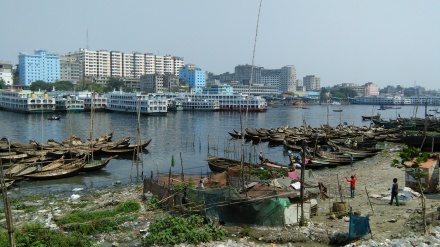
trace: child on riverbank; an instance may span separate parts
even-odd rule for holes
[[[356,175],[354,175],[350,177],[352,178],[350,179],[346,178],[347,182],[350,182],[350,190],[351,198],[354,198],[355,194],[356,180],[357,180]]]

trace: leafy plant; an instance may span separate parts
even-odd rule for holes
[[[158,204],[159,200],[158,196],[154,195],[153,195],[150,200],[147,201],[146,204],[147,209],[151,211],[156,209],[158,208]]]
[[[129,213],[138,211],[140,208],[140,206],[138,202],[133,200],[129,200],[129,201],[124,202],[118,205],[116,209],[116,213]]]
[[[142,246],[161,245],[174,245],[182,243],[195,244],[203,242],[209,242],[215,240],[222,240],[225,235],[224,229],[219,228],[215,229],[208,225],[204,224],[204,217],[197,215],[192,215],[188,218],[178,217],[168,216],[157,217],[152,223],[148,231],[149,233],[147,237],[142,240]]]
[[[242,228],[241,232],[240,233],[241,236],[249,236],[250,234],[250,230],[251,230],[247,225],[243,225]]]
[[[83,247],[93,246],[92,241],[86,237],[78,233],[72,233],[66,234],[62,232],[47,229],[42,225],[38,223],[36,224],[31,224],[25,225],[20,228],[15,230],[15,240],[16,246],[22,247],[26,246],[51,247],[53,246],[56,247],[85,246]],[[0,246],[9,246],[8,236],[5,230],[0,233]]]
[[[274,178],[280,177],[284,177],[286,172],[281,171],[270,168],[266,168],[268,169],[255,169],[251,171],[251,175],[255,176],[262,180],[268,180]]]

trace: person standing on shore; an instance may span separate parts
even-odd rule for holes
[[[352,168],[353,166],[353,160],[354,162],[353,154],[350,154],[350,162]]]
[[[346,177],[347,182],[350,182],[350,190],[351,198],[354,198],[355,194],[356,180],[357,180],[356,175],[351,176],[351,179],[349,179]]]
[[[398,189],[397,178],[395,178],[394,177],[393,182],[391,189],[391,200],[389,204],[392,205],[393,201],[394,197],[395,198],[396,204],[396,206],[399,206],[398,195]]]
[[[264,158],[263,151],[260,151],[259,157],[260,163],[261,164],[265,163],[264,162]]]

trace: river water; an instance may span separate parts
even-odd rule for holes
[[[404,106],[400,109],[389,109],[377,112],[377,106],[365,105],[343,105],[339,106],[307,105],[308,109],[297,108],[281,105],[276,107],[269,107],[267,112],[257,113],[249,112],[246,119],[246,114],[237,112],[172,112],[165,116],[141,116],[140,125],[140,135],[142,141],[152,140],[147,149],[141,156],[142,163],[136,163],[129,159],[120,159],[112,160],[104,169],[95,172],[80,174],[74,177],[54,180],[36,181],[20,181],[15,183],[11,191],[18,193],[50,193],[70,191],[75,188],[96,188],[108,186],[118,181],[124,184],[131,182],[140,182],[143,175],[149,176],[151,172],[167,174],[170,168],[175,173],[180,173],[183,169],[185,174],[206,174],[209,170],[206,160],[208,154],[239,159],[239,153],[241,149],[241,140],[232,140],[227,132],[240,129],[241,123],[250,128],[274,128],[284,126],[300,126],[305,123],[313,127],[328,123],[332,126],[345,122],[350,125],[363,126],[368,126],[370,122],[362,120],[361,115],[374,115],[379,112],[383,119],[396,118],[400,113],[400,117],[410,117],[415,116],[416,108],[412,106]],[[13,141],[28,143],[29,139],[44,143],[49,139],[60,141],[68,138],[72,133],[83,140],[90,138],[90,113],[86,112],[81,113],[61,114],[61,121],[50,121],[46,118],[53,115],[26,114],[4,111],[0,110],[0,137],[6,137]],[[113,132],[113,141],[125,137],[131,137],[131,143],[136,143],[138,120],[135,114],[96,112],[94,119],[93,138]],[[267,158],[286,164],[288,160],[287,154],[282,146],[271,146],[266,143],[254,145],[247,143],[245,153],[255,154],[262,150]],[[424,117],[425,109],[418,109],[416,117]],[[171,160],[174,155],[175,166],[171,168]],[[342,112],[333,112],[333,109],[342,109]]]

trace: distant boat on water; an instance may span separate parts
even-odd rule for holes
[[[340,109],[335,109],[332,111],[337,112],[342,112],[344,110]]]

